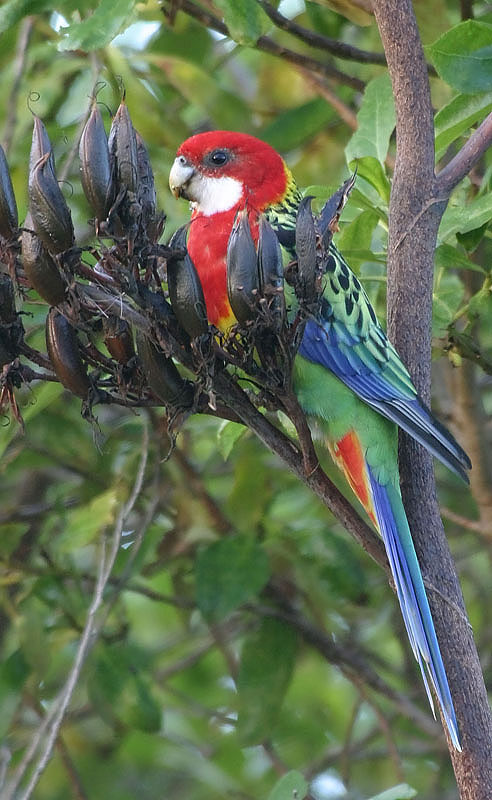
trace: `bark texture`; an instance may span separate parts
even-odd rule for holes
[[[456,181],[439,180],[434,171],[434,129],[427,72],[415,18],[410,0],[375,0],[374,7],[393,85],[397,119],[397,154],[391,199],[388,259],[388,328],[390,336],[407,365],[422,396],[429,402],[433,259],[438,227],[450,192]],[[489,800],[492,796],[492,719],[480,665],[470,625],[467,619],[458,579],[444,533],[437,502],[431,457],[416,443],[403,434],[400,441],[400,458],[402,493],[428,593],[432,611],[458,719],[463,748],[461,755],[449,746],[461,800]]]

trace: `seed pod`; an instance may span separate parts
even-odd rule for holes
[[[322,243],[325,249],[328,249],[334,234],[338,229],[338,220],[356,181],[356,172],[354,172],[334,194],[327,200],[318,217],[317,226],[322,239]]]
[[[83,399],[87,399],[91,384],[87,374],[87,370],[80,353],[76,331],[66,318],[55,309],[50,309],[46,321],[46,342],[49,358],[56,374],[65,388]]]
[[[49,161],[50,154],[48,152],[36,162],[29,176],[29,191],[30,209],[35,230],[50,253],[60,253],[70,248],[74,241],[74,231],[70,212],[59,186],[54,172]]]
[[[148,384],[152,391],[164,404],[176,407],[188,408],[192,406],[194,393],[192,383],[184,379],[179,373],[171,358],[168,357],[151,342],[141,331],[137,330],[136,335],[137,350]]]
[[[283,290],[283,264],[281,247],[275,232],[264,216],[260,216],[259,226],[258,253],[258,271],[261,294],[267,298],[270,311],[274,314],[277,324],[281,324],[285,314],[285,300]]]
[[[243,324],[250,320],[255,318],[260,289],[256,251],[252,236],[246,211],[241,211],[235,221],[229,238],[227,250],[227,289],[229,301],[235,316],[239,323]]]
[[[55,261],[44,247],[39,237],[32,230],[33,224],[30,212],[27,214],[21,239],[21,248],[23,267],[31,286],[49,305],[57,305],[65,300],[66,284]]]
[[[138,131],[135,131],[137,150],[138,180],[138,198],[145,216],[150,219],[155,215],[156,207],[156,197],[154,177],[147,149],[143,140]]]
[[[170,247],[186,251],[184,257],[169,257],[167,263],[168,286],[171,305],[178,321],[192,339],[208,332],[208,325],[205,301],[202,286],[196,269],[186,249],[186,236],[188,226],[184,226],[176,231],[170,242]]]
[[[135,355],[135,351],[130,326],[125,320],[112,316],[110,317],[103,317],[104,342],[111,356],[122,365],[126,365]]]
[[[308,302],[314,301],[317,296],[316,278],[318,274],[316,244],[316,232],[314,220],[311,209],[312,196],[308,196],[303,199],[299,205],[296,222],[296,248],[298,268],[298,275],[302,297]]]
[[[55,174],[55,161],[50,140],[46,129],[41,119],[37,116],[33,114],[34,125],[33,130],[32,141],[29,160],[29,173],[31,173],[35,165],[43,155],[49,153],[49,164]]]
[[[0,235],[8,240],[13,238],[16,234],[18,226],[18,217],[17,206],[4,149],[0,146]]]
[[[115,160],[117,177],[120,185],[125,187],[131,192],[136,193],[138,186],[138,166],[137,143],[135,132],[126,103],[122,101],[112,121],[108,142],[110,153]]]
[[[101,114],[95,100],[91,113],[82,133],[79,148],[81,182],[86,197],[98,220],[105,220],[114,200],[115,192],[113,166],[110,157],[108,141]]]
[[[15,295],[12,281],[8,275],[4,273],[0,273],[0,324],[7,326],[17,321],[17,314],[15,304]]]

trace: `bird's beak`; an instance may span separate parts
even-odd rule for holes
[[[192,178],[195,173],[195,168],[190,164],[186,160],[183,156],[179,156],[175,159],[171,169],[169,179],[169,184],[171,191],[176,198],[183,197],[187,199],[191,199],[187,196],[186,189]]]

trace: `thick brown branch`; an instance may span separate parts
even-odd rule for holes
[[[418,388],[428,401],[430,394],[430,328],[434,250],[439,224],[446,202],[438,202],[434,174],[434,129],[427,74],[415,18],[410,0],[374,0],[374,8],[390,71],[395,99],[397,122],[397,154],[391,199],[388,259],[388,314],[390,335],[407,364]],[[486,800],[492,794],[492,721],[479,661],[469,626],[463,611],[463,599],[440,519],[430,456],[406,436],[401,436],[400,456],[402,493],[417,552],[426,584],[435,586],[437,591],[429,591],[429,599],[457,716],[463,747],[462,755],[450,747],[451,756],[462,800]]]

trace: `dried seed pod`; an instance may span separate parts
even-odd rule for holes
[[[0,236],[3,236],[7,240],[11,239],[16,235],[18,226],[18,217],[17,206],[4,149],[0,146]]]
[[[33,115],[34,124],[33,129],[32,141],[29,160],[29,173],[31,173],[35,165],[43,155],[49,153],[49,164],[55,174],[55,161],[50,140],[45,126],[41,119],[37,116]]]
[[[317,295],[317,288],[316,281],[318,274],[316,244],[316,232],[314,220],[311,209],[312,196],[308,196],[303,199],[299,205],[296,222],[296,248],[298,268],[298,276],[302,298],[309,302],[315,301]]]
[[[182,377],[171,359],[155,346],[142,332],[137,330],[136,337],[137,350],[149,386],[154,394],[166,405],[184,408],[191,407],[194,395],[193,384]]]
[[[138,166],[137,143],[135,132],[126,103],[122,100],[113,119],[108,140],[110,153],[115,160],[118,183],[133,193],[137,193],[139,171]]]
[[[70,248],[74,241],[74,233],[71,214],[58,184],[56,177],[49,160],[50,154],[46,153],[35,164],[29,175],[29,190],[30,210],[35,230],[50,253],[60,253]]]
[[[115,193],[114,172],[113,165],[109,152],[108,141],[101,114],[96,102],[94,101],[92,110],[82,134],[79,147],[81,182],[86,197],[98,220],[105,220],[114,200]]]
[[[24,270],[31,286],[49,305],[57,305],[65,300],[66,284],[55,261],[45,248],[37,234],[31,231],[33,224],[31,215],[28,211],[24,224],[21,240],[22,261]]]
[[[192,339],[208,332],[208,325],[204,295],[200,280],[195,267],[186,249],[186,237],[188,226],[184,226],[176,231],[170,242],[170,247],[179,250],[185,250],[185,255],[181,257],[169,257],[167,263],[168,286],[171,305],[178,321]]]
[[[340,215],[355,184],[357,172],[354,172],[344,183],[328,200],[323,207],[319,215],[317,222],[317,226],[322,239],[322,243],[325,249],[328,249],[334,234],[338,229],[338,222]]]
[[[156,209],[156,195],[154,177],[147,149],[143,140],[138,131],[135,131],[137,150],[138,182],[138,199],[142,207],[143,213],[150,219],[155,215]]]
[[[243,324],[250,320],[255,318],[256,314],[255,308],[257,304],[260,291],[260,287],[257,263],[257,255],[246,211],[241,211],[235,221],[229,238],[227,250],[227,289],[229,301],[235,316],[239,323]]]
[[[104,342],[111,356],[122,365],[126,365],[135,355],[132,335],[130,326],[126,321],[117,317],[111,316],[109,317],[103,317]]]
[[[264,216],[260,216],[259,225],[258,252],[258,273],[261,293],[268,301],[268,307],[275,317],[278,325],[280,325],[285,315],[285,301],[283,289],[284,285],[282,251],[276,234]]]
[[[12,281],[8,275],[4,273],[0,273],[0,325],[7,326],[17,321],[17,315],[15,303],[15,293]]]
[[[52,308],[49,312],[46,321],[46,344],[49,357],[54,370],[64,387],[83,399],[87,399],[91,385],[86,368],[80,353],[76,331],[66,318],[56,310]]]

